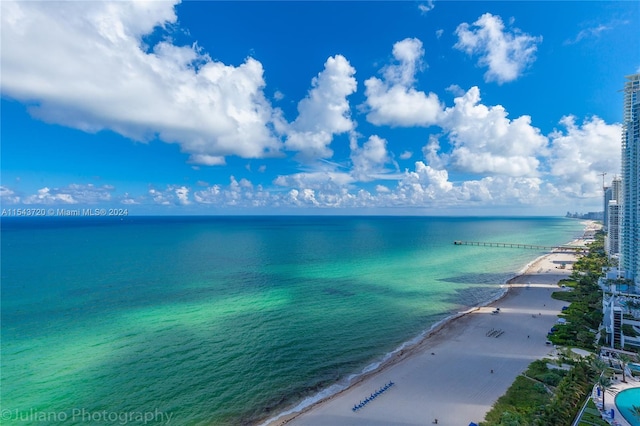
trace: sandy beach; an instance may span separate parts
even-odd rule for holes
[[[576,257],[573,253],[552,252],[531,263],[524,273],[508,282],[509,289],[504,297],[484,307],[473,309],[430,333],[422,342],[389,362],[385,366],[339,393],[310,407],[301,413],[291,414],[272,421],[270,425],[322,426],[331,425],[415,425],[435,424],[460,426],[482,421],[494,402],[503,395],[516,378],[532,361],[553,354],[554,348],[546,343],[546,333],[556,322],[565,302],[552,299],[550,294],[558,289],[557,282],[571,274],[571,266]],[[353,407],[389,382],[395,384],[355,413]],[[581,245],[585,241],[577,240],[571,245]]]

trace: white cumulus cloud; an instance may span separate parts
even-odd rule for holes
[[[387,141],[374,134],[364,143],[362,147],[353,147],[351,157],[353,164],[352,173],[357,180],[365,181],[373,179],[372,175],[384,172],[384,166],[391,161],[387,148]]]
[[[435,5],[433,0],[429,0],[425,3],[420,3],[418,4],[418,8],[422,14],[426,14],[427,13],[435,8]]]
[[[153,188],[149,188],[148,195],[155,204],[167,206],[175,205],[184,206],[191,204],[192,202],[189,197],[190,189],[183,185],[168,185],[165,190],[160,190]]]
[[[512,176],[535,176],[540,162],[537,156],[543,154],[547,144],[547,138],[541,134],[540,130],[531,125],[531,118],[525,115],[511,120],[507,117],[508,113],[501,105],[487,106],[480,103],[480,92],[477,87],[473,87],[462,96],[455,99],[454,106],[446,109],[443,115],[441,126],[448,132],[448,136],[454,147],[450,159],[451,163],[461,170],[476,173],[494,173]]]
[[[367,120],[371,123],[377,125],[404,126],[429,126],[436,123],[442,108],[438,96],[434,93],[427,94],[421,91],[416,90],[414,86],[416,72],[421,69],[424,50],[421,41],[415,38],[408,38],[393,44],[393,57],[397,63],[385,67],[382,71],[383,79],[372,77],[365,81],[365,89],[366,100],[363,106],[368,111]]]
[[[454,47],[469,54],[478,56],[478,65],[489,68],[485,74],[485,81],[495,81],[500,84],[517,79],[535,60],[535,53],[537,49],[537,44],[542,41],[542,37],[536,37],[522,32],[515,28],[511,31],[506,30],[502,19],[489,13],[485,13],[472,24],[462,23],[456,29],[458,40]]]
[[[92,184],[77,184],[73,183],[65,187],[53,187],[55,188],[43,187],[33,194],[27,196],[22,199],[23,204],[94,204],[102,202],[108,202],[112,200],[112,194],[115,190],[114,186],[108,185],[96,186]]]
[[[166,40],[146,48],[142,38],[160,27],[167,27],[176,22],[175,1],[128,2],[23,2],[3,1],[1,5],[2,65],[2,94],[32,105],[30,112],[40,119],[92,132],[108,129],[135,140],[146,141],[157,138],[167,142],[180,144],[183,151],[192,155],[191,162],[206,164],[223,164],[221,158],[228,155],[255,158],[271,155],[280,150],[282,144],[270,129],[278,114],[267,101],[263,92],[265,85],[261,63],[249,57],[239,66],[227,65],[213,60],[196,45],[178,46]]]
[[[274,180],[274,184],[285,187],[302,188],[323,189],[325,190],[334,191],[344,187],[354,182],[354,178],[348,173],[327,170],[323,171],[303,172],[289,175],[283,175],[279,176]]]
[[[621,137],[622,129],[619,124],[607,124],[600,118],[595,116],[585,120],[580,124],[576,123],[576,118],[572,116],[564,116],[560,123],[566,130],[557,130],[550,134],[551,144],[550,149],[551,153],[549,161],[550,174],[556,177],[556,185],[560,191],[570,196],[595,196],[601,193],[602,182],[600,173],[617,174],[621,171]]]
[[[354,129],[355,125],[351,118],[349,102],[346,98],[357,90],[357,83],[354,77],[355,71],[344,56],[337,55],[326,60],[323,71],[312,79],[312,88],[306,97],[298,103],[298,116],[287,131],[286,148],[293,151],[298,151],[301,157],[308,159],[328,158],[332,156],[333,152],[329,147],[334,135],[348,132]]]
[[[19,195],[17,194],[11,189],[5,186],[0,185],[0,200],[2,204],[9,205],[20,203],[21,199]]]
[[[254,185],[248,180],[243,178],[239,181],[231,175],[229,185],[225,186],[217,184],[209,186],[201,190],[194,192],[193,197],[196,203],[204,205],[212,205],[218,207],[263,207],[275,204],[275,198],[269,192],[265,191],[261,185]]]

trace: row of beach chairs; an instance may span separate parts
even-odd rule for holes
[[[394,385],[394,382],[390,381],[390,382],[386,384],[366,398],[358,404],[354,405],[352,409],[353,412],[355,412],[362,408],[368,403],[375,399],[378,396],[387,390]]]
[[[493,329],[493,328],[487,332],[486,335],[488,337],[493,337],[497,338],[501,336],[505,332],[501,329]]]

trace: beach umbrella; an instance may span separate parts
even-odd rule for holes
[[[471,426],[478,426],[476,423],[472,422],[468,425]]]

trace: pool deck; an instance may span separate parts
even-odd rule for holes
[[[619,409],[615,404],[615,398],[617,394],[625,390],[635,388],[640,388],[640,379],[626,377],[626,383],[622,382],[620,373],[614,378],[612,386],[606,390],[604,413],[609,413],[611,409],[615,410],[614,420],[603,414],[603,418],[612,425],[619,426],[637,426],[637,424],[632,424],[622,417]],[[602,397],[597,396],[596,384],[592,394],[592,398],[598,408],[603,412],[602,407]]]

